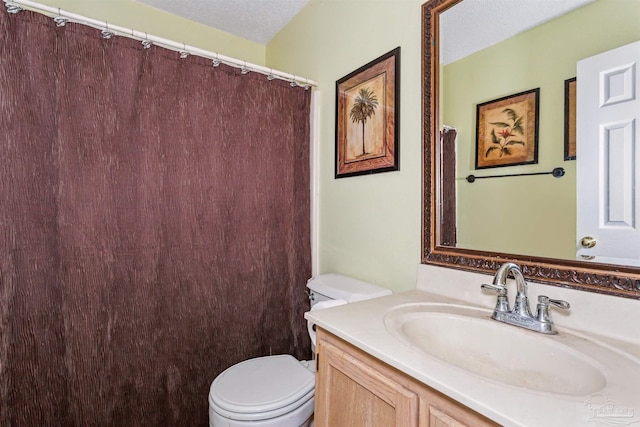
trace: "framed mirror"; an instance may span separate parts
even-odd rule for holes
[[[587,203],[575,196],[580,183],[577,179],[580,159],[580,132],[577,138],[577,155],[566,151],[568,88],[575,81],[578,61],[640,39],[640,4],[634,0],[564,0],[566,10],[556,11],[530,27],[522,19],[505,17],[503,10],[486,10],[491,7],[500,7],[501,2],[481,0],[431,0],[422,7],[423,33],[422,48],[423,66],[423,186],[422,263],[493,274],[502,263],[510,261],[520,265],[527,279],[538,282],[624,297],[640,299],[640,262],[612,262],[602,257],[590,257],[579,245],[588,243],[577,236],[577,209]],[[488,120],[493,124],[502,123],[495,134],[507,135],[520,115],[510,116],[504,102],[531,91],[539,93],[539,141],[535,161],[478,168],[478,156],[487,152],[478,148],[479,107],[498,105],[497,111],[507,115],[504,120]],[[520,23],[522,28],[501,40],[488,42],[489,46],[469,48],[452,36],[457,30],[444,26],[461,25],[459,33],[466,34],[468,39],[478,40],[501,24],[494,19],[474,19],[480,24],[475,31],[454,15],[464,6],[481,7],[488,16]],[[500,178],[469,182],[468,175]],[[441,137],[447,129],[455,129],[454,139]],[[592,28],[599,28],[592,41],[581,31],[594,33]],[[548,173],[560,167],[564,174],[557,177]],[[607,15],[608,24],[590,21]],[[609,40],[604,35],[614,32],[620,39]],[[521,62],[524,68],[520,70],[510,67]],[[533,50],[536,45],[542,46],[542,51]],[[601,25],[611,25],[611,31]],[[580,78],[577,92],[580,98]]]

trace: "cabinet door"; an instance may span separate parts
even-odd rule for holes
[[[499,425],[483,416],[438,392],[428,387],[424,386],[421,390],[420,395],[420,427],[499,427]]]
[[[419,398],[417,394],[389,378],[368,364],[365,359],[361,359],[337,346],[328,338],[323,339],[323,332],[319,331],[317,340],[318,372],[316,386],[315,427],[418,427]]]
[[[436,408],[427,405],[427,421],[426,425],[429,427],[469,427],[474,424],[469,424],[463,423],[444,412]]]

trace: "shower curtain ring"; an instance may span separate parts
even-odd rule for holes
[[[150,49],[152,45],[152,41],[148,39],[148,33],[145,32],[145,40],[144,38],[141,42],[144,49]],[[133,33],[133,30],[132,31]]]
[[[271,74],[267,75],[267,80],[271,81],[275,79],[275,75],[273,73],[273,69],[270,69],[270,73]]]
[[[7,8],[7,12],[15,14],[23,11],[24,9],[19,6],[19,5],[11,3],[6,3],[4,4]]]
[[[57,16],[56,15],[53,19],[57,27],[64,27],[68,21],[68,19],[67,18],[62,16],[60,7],[56,10],[58,11]]]
[[[53,18],[53,19],[57,27],[64,27],[69,21],[69,19],[63,16],[59,15]]]
[[[24,10],[22,7],[16,4],[9,3],[5,2],[5,5],[7,9],[7,12],[12,14],[16,14]]]
[[[186,49],[186,44],[183,43],[183,50],[180,51],[180,57],[181,59],[185,59],[189,56],[189,52]]]
[[[113,32],[109,30],[108,22],[105,22],[106,26],[106,29],[102,30],[101,33],[103,39],[107,40],[112,38],[114,34]]]

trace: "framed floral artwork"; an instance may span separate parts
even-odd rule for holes
[[[336,82],[336,101],[335,178],[399,170],[399,157],[400,51],[398,47],[354,71]]]
[[[476,126],[476,155],[475,168],[478,169],[528,164],[534,164],[538,162],[538,127],[539,105],[539,88],[527,91],[518,93],[483,103],[477,105]]]

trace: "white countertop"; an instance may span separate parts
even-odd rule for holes
[[[404,304],[432,302],[455,303],[490,309],[495,302],[495,296],[482,294],[480,284],[492,279],[488,276],[451,270],[430,266],[420,266],[418,289],[400,294],[309,312],[304,315],[310,321],[377,358],[495,421],[506,426],[549,427],[594,426],[603,425],[612,418],[616,418],[612,408],[622,409],[626,415],[616,421],[640,424],[640,368],[640,348],[639,329],[640,301],[610,297],[584,292],[534,284],[530,284],[532,299],[542,290],[548,297],[567,299],[572,303],[572,313],[559,317],[557,310],[553,314],[559,333],[576,333],[583,338],[605,344],[616,353],[614,364],[609,360],[595,360],[611,381],[597,393],[583,396],[565,395],[534,391],[493,381],[453,366],[402,343],[387,331],[383,321],[385,313]],[[615,334],[602,329],[611,323],[616,323]],[[581,324],[589,326],[589,333],[574,327]],[[599,313],[581,320],[582,314],[592,312]],[[591,306],[574,309],[576,302]],[[455,293],[456,298],[451,298],[450,293]],[[609,406],[600,405],[604,400]],[[441,283],[446,278],[446,287]]]

